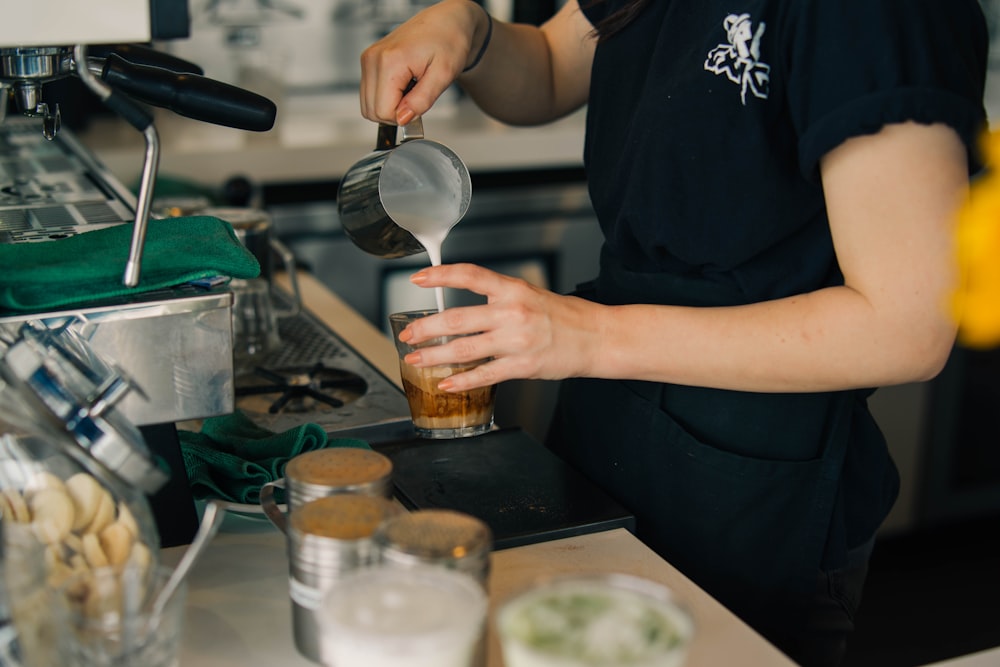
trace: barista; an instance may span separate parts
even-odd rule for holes
[[[462,390],[515,378],[564,380],[549,445],[605,488],[636,515],[638,536],[803,665],[838,665],[858,603],[874,536],[897,494],[898,476],[866,402],[872,387],[930,379],[941,370],[956,333],[945,306],[955,275],[952,252],[953,213],[966,192],[978,134],[984,128],[985,24],[976,0],[747,0],[737,1],[570,0],[542,27],[501,23],[470,0],[445,0],[423,11],[368,49],[362,57],[361,112],[373,121],[403,124],[425,112],[456,79],[485,112],[508,124],[541,124],[588,104],[585,157],[591,197],[606,239],[598,278],[577,295],[557,295],[470,264],[428,267],[411,277],[417,286],[467,289],[488,297],[485,305],[451,309],[410,325],[399,337],[413,344],[435,336],[479,332],[456,343],[422,349],[406,359],[417,366],[491,358],[484,366],[441,382],[444,388]]]

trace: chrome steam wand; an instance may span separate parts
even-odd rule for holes
[[[145,142],[145,151],[136,206],[134,224],[128,258],[123,277],[123,283],[129,287],[137,286],[140,279],[142,258],[155,181],[159,164],[160,146],[159,137],[154,125],[152,115],[96,77],[87,66],[87,46],[78,44],[74,49],[74,59],[77,65],[76,72],[81,80],[101,101],[124,117],[128,122],[142,132]]]

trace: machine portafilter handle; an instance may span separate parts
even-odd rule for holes
[[[276,105],[269,99],[245,89],[191,73],[178,73],[167,68],[132,63],[114,52],[107,56],[101,75],[102,80],[116,90],[133,98],[152,105],[168,109],[180,115],[215,124],[251,131],[267,131],[273,127],[276,115]]]
[[[132,100],[163,107],[190,118],[245,130],[264,131],[272,129],[276,115],[276,106],[271,100],[246,90],[189,72],[179,72],[175,69],[201,69],[180,59],[139,49],[137,59],[157,63],[151,66],[127,61],[120,53],[113,52],[108,55],[99,74],[91,71],[86,47],[81,45],[74,48],[76,63],[85,65],[77,68],[78,77],[106,104],[145,135],[146,151],[137,199],[135,223],[129,255],[123,278],[125,286],[134,287],[139,283],[143,250],[159,156],[159,141],[151,116]]]
[[[133,64],[158,67],[180,73],[204,75],[204,69],[197,64],[170,54],[137,44],[120,44],[122,45],[92,47],[88,49],[89,57],[89,62],[99,62],[96,68],[99,74],[105,60],[109,55],[114,54]]]

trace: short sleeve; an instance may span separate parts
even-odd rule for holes
[[[903,122],[944,123],[954,128],[968,148],[971,171],[979,168],[978,143],[987,123],[983,101],[988,42],[985,20],[977,0],[802,0],[789,24],[791,49],[787,54],[789,108],[798,135],[800,168],[805,178],[816,179],[821,156],[851,137],[874,133],[887,124]]]

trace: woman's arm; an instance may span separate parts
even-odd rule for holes
[[[953,238],[955,212],[968,187],[966,152],[955,132],[946,126],[907,123],[888,126],[878,133],[850,139],[823,158],[821,169],[835,248],[845,279],[845,285],[772,301],[737,307],[701,308],[644,305],[604,306],[553,294],[470,265],[434,267],[415,273],[414,282],[427,287],[439,285],[469,289],[488,296],[487,306],[450,309],[411,327],[414,342],[446,332],[485,332],[448,347],[426,349],[411,360],[424,366],[450,359],[468,360],[493,356],[494,360],[474,371],[452,378],[456,390],[518,377],[553,379],[574,376],[636,379],[749,391],[784,392],[823,391],[894,384],[928,379],[940,371],[950,351],[956,330],[946,305],[956,280]]]
[[[426,112],[450,84],[456,79],[485,112],[503,122],[522,125],[543,123],[563,116],[586,102],[589,89],[590,67],[594,51],[592,28],[574,0],[567,2],[559,12],[541,27],[505,23],[494,19],[491,32],[484,10],[471,0],[444,0],[420,12],[362,54],[361,102],[363,115],[372,121],[402,124]],[[466,74],[462,71],[473,62],[489,32],[490,41],[480,62]],[[413,78],[417,82],[404,97],[403,92]]]

